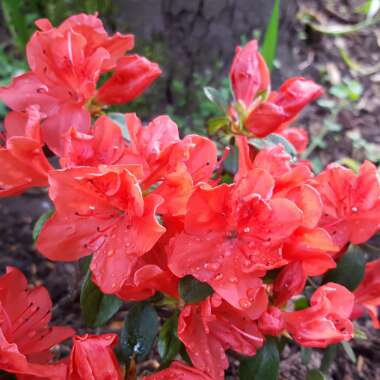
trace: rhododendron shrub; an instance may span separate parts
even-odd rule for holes
[[[82,284],[81,305],[85,321],[92,327],[104,326],[122,306],[127,312],[124,327],[117,333],[75,335],[71,327],[49,327],[52,305],[45,287],[29,287],[25,278],[16,268],[9,268],[0,278],[0,370],[24,380],[49,379],[85,380],[136,379],[136,370],[149,355],[157,339],[160,358],[159,371],[138,371],[142,379],[222,380],[229,365],[228,350],[241,359],[240,378],[277,379],[280,353],[283,343],[321,349],[340,343],[347,351],[347,342],[354,338],[357,318],[369,315],[375,328],[380,326],[376,310],[380,303],[380,262],[365,252],[368,241],[378,232],[380,220],[380,187],[375,165],[365,161],[357,173],[334,162],[318,174],[313,172],[311,163],[298,157],[308,144],[307,132],[290,125],[308,104],[323,94],[322,88],[311,80],[300,77],[287,79],[276,91],[272,90],[269,71],[255,40],[237,49],[230,71],[232,98],[220,119],[224,122],[212,131],[222,136],[217,145],[208,137],[196,135],[182,136],[175,122],[165,115],[156,116],[146,123],[133,113],[106,116],[107,106],[129,102],[142,93],[162,72],[157,64],[135,54],[125,54],[133,48],[133,35],[108,35],[97,15],[80,14],[69,18],[56,28],[46,19],[35,22],[38,28],[26,47],[30,70],[0,89],[0,98],[11,109],[4,122],[4,140],[0,152],[0,197],[16,196],[34,187],[46,187],[54,208],[39,220],[35,231],[37,250],[48,260],[81,263],[87,271]],[[54,358],[52,347],[71,337],[71,354],[65,358]],[[231,171],[224,161],[233,146],[237,146],[236,171]]]

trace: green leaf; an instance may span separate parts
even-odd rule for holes
[[[274,62],[276,56],[276,52],[278,43],[279,17],[280,17],[280,0],[275,0],[274,3],[271,16],[268,23],[263,42],[261,49],[261,53],[267,64],[270,70],[272,70]]]
[[[154,340],[157,334],[159,325],[158,316],[154,308],[148,302],[139,302],[134,304],[130,310],[129,310],[124,322],[124,326],[121,335],[120,341],[121,355],[124,361],[128,361],[133,357],[139,362],[143,361],[149,354],[153,345]]]
[[[328,373],[329,370],[336,357],[338,350],[338,344],[334,344],[329,346],[324,350],[324,355],[323,355],[320,367],[320,370],[325,373]]]
[[[178,313],[176,312],[169,318],[168,318],[162,326],[159,334],[157,348],[160,356],[162,360],[162,368],[169,366],[172,361],[177,355],[181,349],[182,343],[179,339],[177,334],[178,322]]]
[[[240,364],[239,373],[240,380],[277,380],[279,373],[279,362],[280,358],[275,338],[267,337],[265,344],[257,353],[254,357],[250,358],[243,359]]]
[[[365,332],[356,327],[355,326],[354,334],[354,338],[356,339],[367,340],[368,338]]]
[[[126,140],[130,141],[130,137],[128,128],[125,120],[125,116],[123,113],[115,112],[111,112],[107,114],[108,117],[118,125],[121,130],[123,136]]]
[[[188,304],[198,303],[206,298],[212,294],[213,290],[207,283],[199,281],[192,276],[188,275],[181,279],[179,283],[179,292],[182,299]]]
[[[81,290],[80,301],[81,308],[84,319],[87,326],[96,327],[103,326],[116,314],[124,302],[115,296],[103,294],[97,286],[91,281],[91,272],[88,270],[84,279]]]
[[[345,341],[344,340],[341,344],[343,348],[347,355],[353,363],[356,363],[356,357],[355,353],[352,348],[349,342]]]
[[[365,259],[364,254],[359,247],[354,245],[350,245],[349,249],[341,258],[337,263],[337,267],[327,272],[323,279],[323,283],[332,282],[344,285],[346,287],[351,291],[355,290],[362,280],[364,275],[365,265]]]
[[[340,99],[346,100],[355,101],[359,100],[363,92],[363,87],[360,82],[353,80],[348,79],[346,78],[343,82],[335,85],[330,88],[330,94]]]
[[[203,88],[203,90],[206,96],[209,100],[215,104],[224,112],[227,110],[227,103],[221,92],[216,89],[212,87],[207,86]]]
[[[55,210],[49,210],[41,215],[35,224],[33,228],[32,237],[33,235],[33,240],[36,241],[44,225],[49,218],[53,215],[54,211]]]
[[[312,353],[312,349],[309,347],[303,347],[301,346],[300,352],[301,360],[302,364],[306,366],[307,365],[310,363]]]
[[[216,117],[209,120],[208,121],[207,123],[208,127],[208,132],[211,134],[215,134],[218,130],[227,126],[228,126],[229,120],[227,117],[223,116],[219,117]]]
[[[293,158],[297,157],[297,152],[293,145],[284,137],[275,133],[273,133],[263,138],[250,138],[248,143],[260,150],[274,146],[278,144],[282,144],[284,147],[286,152],[292,156]]]
[[[226,159],[223,164],[225,170],[229,173],[233,175],[237,172],[238,168],[238,150],[236,146],[236,145],[232,146],[231,145],[231,149]]]
[[[5,21],[6,19],[7,26],[10,31],[13,38],[20,51],[23,52],[27,42],[29,38],[29,31],[27,26],[26,15],[22,11],[22,6],[24,2],[21,0],[2,0],[2,8]]]
[[[312,369],[307,372],[306,380],[327,380],[326,376],[320,370],[316,369]]]

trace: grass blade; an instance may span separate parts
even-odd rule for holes
[[[263,42],[261,50],[261,54],[262,54],[270,70],[272,70],[274,61],[275,60],[278,42],[279,19],[280,13],[280,0],[275,0],[271,16],[268,23]]]

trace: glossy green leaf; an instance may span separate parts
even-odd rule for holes
[[[269,20],[261,49],[261,53],[265,60],[270,70],[272,70],[276,54],[278,42],[279,21],[280,15],[280,0],[274,0],[274,3],[270,19]]]
[[[227,108],[227,104],[226,101],[221,92],[216,89],[212,87],[207,86],[203,88],[203,90],[206,96],[209,100],[215,104],[224,112],[225,112]]]
[[[208,132],[211,134],[214,134],[222,128],[228,126],[229,120],[227,117],[223,116],[221,117],[216,117],[209,120],[208,120],[207,124],[208,128]]]
[[[165,321],[161,328],[158,339],[157,349],[162,361],[161,367],[164,368],[170,365],[179,352],[182,346],[182,343],[179,339],[177,334],[178,322],[178,314],[176,311],[172,316]]]
[[[125,115],[122,113],[115,112],[111,112],[107,114],[108,117],[118,125],[121,130],[123,136],[126,140],[130,141],[130,137],[129,132],[125,119]]]
[[[356,363],[356,355],[351,346],[349,342],[345,341],[344,340],[341,344],[343,348],[347,355],[353,363]]]
[[[266,340],[265,345],[259,350],[255,356],[251,358],[247,358],[242,360],[240,365],[239,372],[240,380],[277,380],[279,373],[279,364],[280,358],[279,353],[275,339],[268,337]]]
[[[320,367],[320,370],[325,373],[328,373],[330,368],[336,357],[338,350],[339,345],[335,344],[328,346],[324,351]]]
[[[332,282],[338,283],[343,285],[351,291],[355,290],[362,280],[364,275],[365,265],[365,259],[363,251],[359,247],[351,244],[348,250],[340,259],[337,263],[337,267],[327,272],[323,279],[323,283]]]
[[[96,327],[103,326],[116,314],[124,302],[115,296],[103,294],[97,286],[91,281],[91,272],[88,270],[84,279],[82,286],[80,298],[80,303],[83,317],[87,326]]]
[[[309,307],[309,302],[307,298],[303,295],[299,296],[297,299],[293,301],[295,311],[296,310],[302,310],[308,307]]]
[[[188,304],[198,303],[206,298],[212,294],[213,290],[207,283],[199,281],[192,276],[188,275],[181,279],[179,283],[179,292],[182,299]]]
[[[263,138],[250,138],[249,140],[249,144],[255,147],[260,150],[274,146],[278,144],[282,144],[284,147],[286,152],[289,154],[294,158],[297,156],[297,152],[293,145],[289,142],[289,140],[282,136],[275,133],[273,133]]]
[[[327,380],[326,376],[320,370],[316,369],[312,369],[307,372],[306,380]]]
[[[356,339],[367,340],[368,339],[367,334],[363,331],[356,327],[355,326],[354,335],[354,339]]]
[[[120,344],[120,353],[124,361],[129,361],[133,356],[137,362],[143,361],[149,354],[152,348],[155,338],[157,334],[159,325],[158,316],[154,308],[148,302],[138,302],[132,306],[125,319],[123,329],[121,333]]]
[[[33,235],[33,240],[36,241],[43,227],[43,226],[49,218],[53,215],[54,211],[55,210],[49,210],[41,215],[35,224],[33,228],[32,237]]]
[[[312,352],[312,348],[308,347],[305,347],[301,346],[300,352],[301,360],[302,364],[306,366],[307,365],[310,363]]]

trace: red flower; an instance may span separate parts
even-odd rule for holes
[[[118,61],[115,72],[111,78],[109,78],[99,90],[96,99],[99,103],[108,104],[122,104],[127,103],[137,97],[157,79],[160,75],[161,71],[158,65],[138,55],[131,55],[123,57]]]
[[[300,153],[304,152],[309,142],[308,135],[305,129],[292,127],[290,128],[286,128],[280,131],[276,132],[281,135],[287,139],[294,147],[297,151],[299,153]]]
[[[234,59],[230,71],[230,79],[232,87],[236,100],[243,102],[246,108],[249,108],[256,96],[267,90],[270,84],[270,76],[268,68],[263,58],[258,50],[258,45],[256,40],[252,40],[245,46],[243,48],[237,47]]]
[[[286,262],[282,256],[282,244],[302,223],[302,212],[294,203],[284,198],[271,199],[275,181],[266,171],[256,168],[234,185],[222,185],[214,188],[202,185],[196,189],[189,200],[185,220],[184,231],[173,238],[169,252],[169,267],[179,278],[189,273],[201,281],[208,282],[218,294],[236,308],[243,309],[255,320],[266,308],[267,299],[259,276],[263,276],[266,270],[283,266]]]
[[[113,351],[113,349],[117,342],[117,334],[104,334],[99,336],[85,334],[87,335],[74,337],[72,350],[71,352],[67,380],[122,380],[123,378],[121,368]]]
[[[296,77],[289,79],[283,83],[277,92],[271,92],[268,98],[251,111],[244,122],[244,126],[257,137],[263,137],[277,130],[296,117],[305,106],[319,97],[323,94],[322,88],[311,80],[307,80],[301,77]]]
[[[16,112],[22,112],[30,105],[36,104],[40,106],[41,110],[47,117],[42,126],[42,133],[43,141],[58,155],[62,154],[64,134],[72,127],[77,128],[79,132],[88,132],[91,124],[90,112],[97,113],[102,106],[98,103],[109,102],[114,105],[117,92],[123,91],[122,100],[128,101],[139,95],[160,73],[158,66],[139,56],[123,57],[124,53],[134,47],[134,37],[130,35],[124,35],[117,34],[112,37],[108,36],[97,16],[81,14],[69,18],[57,28],[53,28],[47,20],[38,20],[37,24],[42,30],[35,32],[27,46],[27,56],[31,71],[14,79],[10,85],[0,89],[0,99]],[[97,83],[101,74],[114,69],[116,70],[113,76],[97,91]]]
[[[275,305],[280,307],[284,306],[291,297],[302,293],[306,283],[306,275],[303,269],[302,263],[297,261],[289,264],[284,267],[279,273],[276,277],[273,285],[274,303]]]
[[[47,178],[48,172],[52,168],[46,158],[42,150],[42,144],[40,140],[40,115],[36,107],[29,107],[27,110],[27,120],[11,118],[13,119],[6,124],[7,132],[6,148],[0,148],[0,164],[1,168],[0,177],[0,197],[14,195],[21,193],[31,187],[38,186],[47,186],[48,182]]]
[[[123,138],[122,133],[118,125],[106,116],[101,116],[94,124],[88,134],[82,133],[73,128],[71,128],[65,138],[64,147],[64,153],[60,161],[63,168],[64,167],[87,166],[97,166],[101,164],[113,165],[122,162],[123,155],[125,151],[126,143]]]
[[[158,210],[161,214],[176,216],[184,215],[186,211],[186,205],[195,185],[199,182],[208,182],[216,165],[217,159],[217,150],[215,144],[207,138],[195,135],[189,135],[180,141],[177,126],[168,116],[164,115],[157,117],[144,128],[135,114],[126,114],[126,122],[131,138],[130,142],[121,161],[130,164],[140,164],[143,168],[144,173],[141,185],[144,190],[152,191],[164,199]]]
[[[91,269],[95,281],[104,293],[115,293],[120,290],[124,282],[132,275],[131,271],[138,258],[150,250],[165,230],[156,220],[155,212],[162,199],[154,194],[143,197],[137,178],[128,169],[135,168],[126,166],[108,167],[102,166],[98,168],[82,167],[51,172],[49,176],[50,190],[49,194],[55,205],[56,212],[45,224],[38,238],[37,245],[42,254],[51,259],[65,261],[76,260],[93,252],[94,256],[91,265]]]
[[[292,237],[284,244],[283,251],[283,256],[290,262],[301,262],[305,273],[308,276],[318,276],[323,274],[329,270],[336,267],[334,256],[339,249],[332,241],[330,236],[324,229],[320,228],[309,229],[301,228],[294,233]]]
[[[264,335],[277,336],[281,335],[283,331],[285,326],[284,321],[282,315],[282,311],[276,307],[270,306],[266,312],[262,315],[258,321],[258,325],[259,329]]]
[[[160,371],[149,376],[142,377],[142,380],[175,380],[179,379],[184,380],[212,380],[212,378],[207,375],[199,370],[195,368],[186,365],[178,361],[174,361],[169,368]]]
[[[263,342],[263,338],[254,322],[246,318],[246,316],[238,310],[225,303],[220,297],[215,294],[199,304],[186,306],[180,314],[178,328],[178,335],[180,339],[184,344],[194,366],[207,374],[214,380],[224,379],[224,371],[228,366],[228,360],[225,351],[231,349],[243,355],[254,355]]]
[[[380,259],[377,259],[366,264],[364,277],[358,288],[354,292],[355,298],[355,302],[354,315],[350,317],[353,319],[360,317],[366,310],[370,316],[372,320],[373,326],[376,328],[380,328],[380,323],[378,317],[378,308],[380,305]]]
[[[312,81],[299,77],[292,78],[283,83],[277,92],[270,92],[270,80],[269,71],[264,60],[258,51],[257,42],[253,39],[243,48],[238,47],[231,67],[230,76],[231,85],[237,102],[242,103],[246,113],[246,117],[244,121],[244,127],[257,137],[263,137],[283,127],[289,122],[294,119],[305,106],[323,94],[323,89]]]
[[[327,283],[316,290],[312,296],[310,302],[311,306],[303,310],[291,312],[283,312],[286,327],[289,332],[300,345],[310,347],[325,347],[329,345],[349,340],[353,337],[353,326],[349,319],[354,305],[354,295],[344,287],[338,284],[332,283]]]
[[[154,295],[158,291],[162,292],[176,298],[178,297],[178,280],[169,269],[167,265],[167,256],[164,250],[165,246],[165,235],[155,246],[153,249],[137,260],[131,271],[132,274],[129,279],[125,281],[122,288],[117,294],[118,297],[127,301],[144,300]]]
[[[370,239],[379,230],[380,216],[380,186],[376,174],[376,167],[367,160],[361,167],[358,175],[356,175],[350,170],[336,164],[330,165],[317,177],[315,185],[322,197],[323,203],[323,214],[320,222],[320,226],[326,229],[332,236],[335,243],[342,249],[348,243],[358,244],[363,243]]]
[[[28,288],[27,281],[21,272],[14,268],[7,267],[7,273],[0,277],[0,369],[18,375],[28,375],[51,380],[65,380],[66,367],[63,363],[49,364],[52,357],[50,350],[53,346],[75,334],[73,330],[67,327],[49,327],[52,304],[47,290],[43,287]]]

